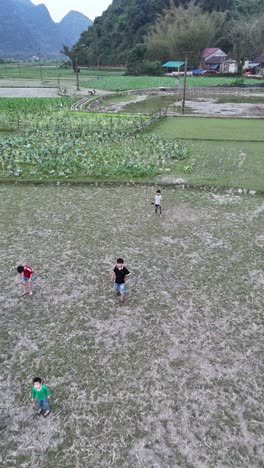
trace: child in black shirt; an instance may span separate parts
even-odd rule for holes
[[[130,274],[129,270],[123,265],[125,261],[121,258],[117,258],[117,263],[114,269],[113,270],[111,277],[111,281],[114,281],[114,288],[116,291],[119,296],[120,294],[120,303],[122,304],[124,303],[125,287],[126,279]]]

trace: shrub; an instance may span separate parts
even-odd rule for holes
[[[160,76],[164,74],[164,70],[163,70],[159,61],[154,61],[144,60],[142,63],[142,74],[147,75],[153,75]]]
[[[230,83],[230,86],[237,87],[243,86],[244,84],[244,79],[241,77],[234,80],[234,81]]]

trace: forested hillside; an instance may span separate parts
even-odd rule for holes
[[[155,24],[160,15],[166,10],[172,7],[186,7],[190,4],[189,0],[114,0],[101,17],[96,18],[93,25],[86,31],[81,36],[74,49],[82,51],[80,58],[83,63],[102,65],[127,64],[128,57],[134,47],[139,44],[143,44],[151,26]],[[225,23],[237,21],[244,21],[248,22],[248,18],[252,18],[257,15],[264,13],[264,0],[200,0],[194,4],[200,7],[202,11],[211,14],[217,12],[226,12],[225,17]],[[222,41],[225,46],[230,49],[232,44],[224,38]],[[144,56],[145,51],[144,47],[141,50]],[[210,46],[215,46],[215,44],[210,44]]]

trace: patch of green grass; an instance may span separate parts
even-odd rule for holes
[[[220,76],[222,77],[217,76],[211,77],[207,76],[200,77],[195,76],[191,77],[187,77],[187,88],[205,87],[210,86],[236,86],[237,82],[237,78]],[[248,85],[259,85],[264,83],[264,79],[261,80],[257,79],[245,78],[245,76],[242,80],[243,84]]]
[[[16,62],[18,63],[6,64],[0,64],[0,79],[24,79],[37,80],[42,79],[42,81],[49,80],[58,80],[58,75],[64,79],[68,77],[74,77],[75,74],[72,68],[64,68],[56,65],[56,63],[48,63]],[[109,76],[121,76],[124,74],[124,70],[111,68],[107,69],[93,68],[95,69],[81,69],[80,73],[80,77],[91,77],[95,79],[98,75],[102,77]]]
[[[226,119],[220,118],[176,117],[172,117],[158,123],[155,129],[155,133],[165,136],[183,139],[213,140],[256,141],[264,141],[264,119]]]
[[[186,182],[196,185],[204,185],[222,187],[233,187],[251,189],[255,189],[264,192],[264,183],[263,170],[264,164],[263,147],[263,143],[259,142],[225,142],[193,141],[187,144],[188,158],[184,161],[180,161],[171,168],[171,173],[175,174],[179,177],[183,177]],[[190,166],[190,170],[185,169]]]
[[[135,95],[128,94],[124,95],[118,96],[113,96],[103,100],[98,106],[101,107],[105,107],[126,102],[132,101],[138,98],[140,96]],[[127,107],[126,109],[122,109],[122,111],[127,112],[128,112]]]
[[[217,103],[240,103],[259,104],[263,104],[264,102],[264,93],[263,96],[253,96],[255,95],[249,96],[241,96],[243,95],[238,96],[234,96],[224,95],[217,97]]]
[[[264,163],[263,147],[264,135],[264,121],[259,119],[225,119],[191,118],[173,118],[167,119],[157,124],[155,131],[158,135],[188,139],[187,148],[188,159],[177,162],[171,169],[171,173],[183,178],[187,182],[193,184],[226,187],[237,187],[264,191],[263,167]]]

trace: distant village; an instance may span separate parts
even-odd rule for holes
[[[226,73],[233,74],[238,73],[238,62],[231,56],[227,54],[220,48],[207,48],[202,51],[200,64],[200,68],[193,68],[191,63],[187,62],[187,75],[190,76],[194,75],[196,76],[224,74]],[[243,66],[243,74],[249,77],[251,76],[255,78],[263,78],[264,74],[264,51],[263,53],[255,57],[252,61],[246,60]],[[166,76],[180,76],[184,74],[185,61],[168,61],[161,66],[166,69]]]

